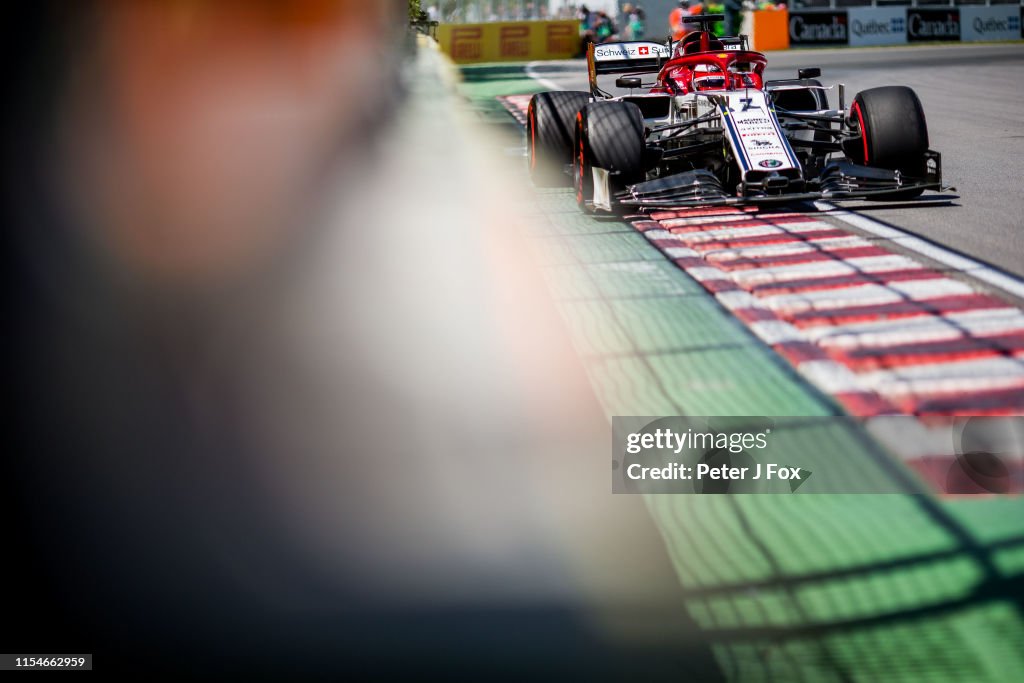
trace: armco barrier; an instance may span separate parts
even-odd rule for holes
[[[441,48],[455,63],[468,63],[557,59],[571,58],[580,52],[579,24],[576,20],[558,21],[498,22],[474,24],[443,24],[438,27],[437,38]]]

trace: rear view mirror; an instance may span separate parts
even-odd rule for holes
[[[798,70],[798,78],[803,79],[816,78],[821,76],[821,69],[818,67],[809,67],[807,68],[802,68]]]
[[[616,79],[616,86],[620,88],[625,88],[632,89],[641,87],[641,77],[620,77]]]

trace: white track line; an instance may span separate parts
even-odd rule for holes
[[[831,360],[812,360],[796,364],[797,371],[805,377],[813,384],[830,394],[853,393],[863,393],[867,391],[858,376],[846,366]]]
[[[539,75],[535,69],[536,65],[544,63],[543,61],[534,61],[527,64],[524,70],[527,76],[537,81],[542,86],[550,90],[563,90],[563,88],[558,84]]]
[[[814,206],[829,216],[868,233],[890,240],[908,250],[961,272],[1019,298],[1024,299],[1024,281],[995,269],[987,265],[900,229],[880,223],[870,218],[841,209],[832,204],[822,201],[815,201]]]
[[[790,242],[752,247],[716,249],[705,252],[707,258],[719,261],[729,261],[742,259],[796,255],[817,252],[828,253],[832,250],[837,250],[873,246],[870,241],[855,235],[840,237],[833,237],[814,240]]]
[[[775,345],[790,342],[805,342],[806,338],[802,334],[799,329],[786,322],[779,320],[767,320],[763,321],[756,321],[748,324],[749,329],[760,339],[769,345]]]
[[[1015,308],[997,308],[903,319],[815,326],[800,329],[807,339],[824,348],[854,349],[859,348],[878,348],[958,339],[966,337],[982,337],[1013,333],[1024,332],[1024,313]]]
[[[672,240],[691,243],[715,242],[725,240],[733,240],[787,234],[799,234],[805,232],[816,232],[826,229],[841,233],[842,231],[830,225],[823,223],[808,223],[792,224],[788,227],[782,224],[772,225],[768,224],[755,226],[738,227],[718,227],[712,230],[698,231],[682,233],[673,233],[666,230],[648,230],[643,234],[650,240]]]
[[[736,213],[711,216],[688,216],[672,218],[664,218],[657,221],[667,228],[683,227],[695,225],[712,224],[714,225],[735,222],[753,222],[768,223],[762,219],[752,218],[751,214],[743,213]]]
[[[964,296],[974,294],[975,290],[963,282],[949,278],[893,282],[885,285],[877,284],[862,284],[848,287],[827,289],[791,294],[781,294],[758,297],[758,301],[765,307],[789,314],[794,314],[811,310],[829,310],[865,306],[878,306],[903,302],[921,302],[948,296]]]
[[[977,392],[1024,387],[1024,362],[1016,358],[999,357],[954,362],[914,365],[893,369],[880,370],[861,374],[859,378],[867,388],[888,396],[907,393],[926,394]]]
[[[827,260],[778,266],[770,266],[729,272],[731,278],[746,289],[758,285],[770,283],[779,283],[809,278],[825,278],[852,275],[859,273],[881,273],[898,270],[923,269],[923,266],[907,257],[895,253],[881,256],[859,257],[842,260]]]

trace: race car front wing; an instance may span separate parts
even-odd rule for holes
[[[715,174],[705,170],[692,170],[635,184],[615,196],[615,201],[621,205],[640,209],[647,208],[771,204],[820,199],[835,201],[880,198],[900,198],[925,190],[944,192],[956,190],[942,184],[941,175],[941,154],[930,150],[926,154],[926,173],[924,177],[909,177],[898,171],[858,165],[846,159],[836,160],[825,165],[818,177],[808,181],[799,190],[786,192],[792,185],[787,182],[778,182],[779,192],[771,192],[773,178],[769,175],[757,184],[739,185],[736,196],[729,196]]]

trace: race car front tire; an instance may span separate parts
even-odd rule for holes
[[[862,91],[855,97],[850,109],[850,117],[860,129],[861,136],[848,140],[844,145],[844,150],[854,163],[892,170],[898,170],[902,175],[922,180],[926,175],[927,163],[926,153],[929,145],[926,121],[921,103],[916,94],[911,88],[903,86],[886,86]],[[921,194],[921,190],[910,190],[885,195],[880,199],[911,198]]]
[[[570,180],[563,170],[573,160],[574,126],[577,113],[589,102],[590,94],[579,91],[550,91],[536,94],[532,97],[527,110],[527,141],[530,176],[536,187],[555,187],[568,185]]]
[[[644,180],[645,174],[644,161],[645,137],[643,115],[635,104],[624,102],[602,101],[588,104],[577,115],[574,147],[575,153],[573,165],[577,204],[585,211],[593,211],[593,171],[595,167],[612,172],[609,189],[613,194],[631,184]]]

